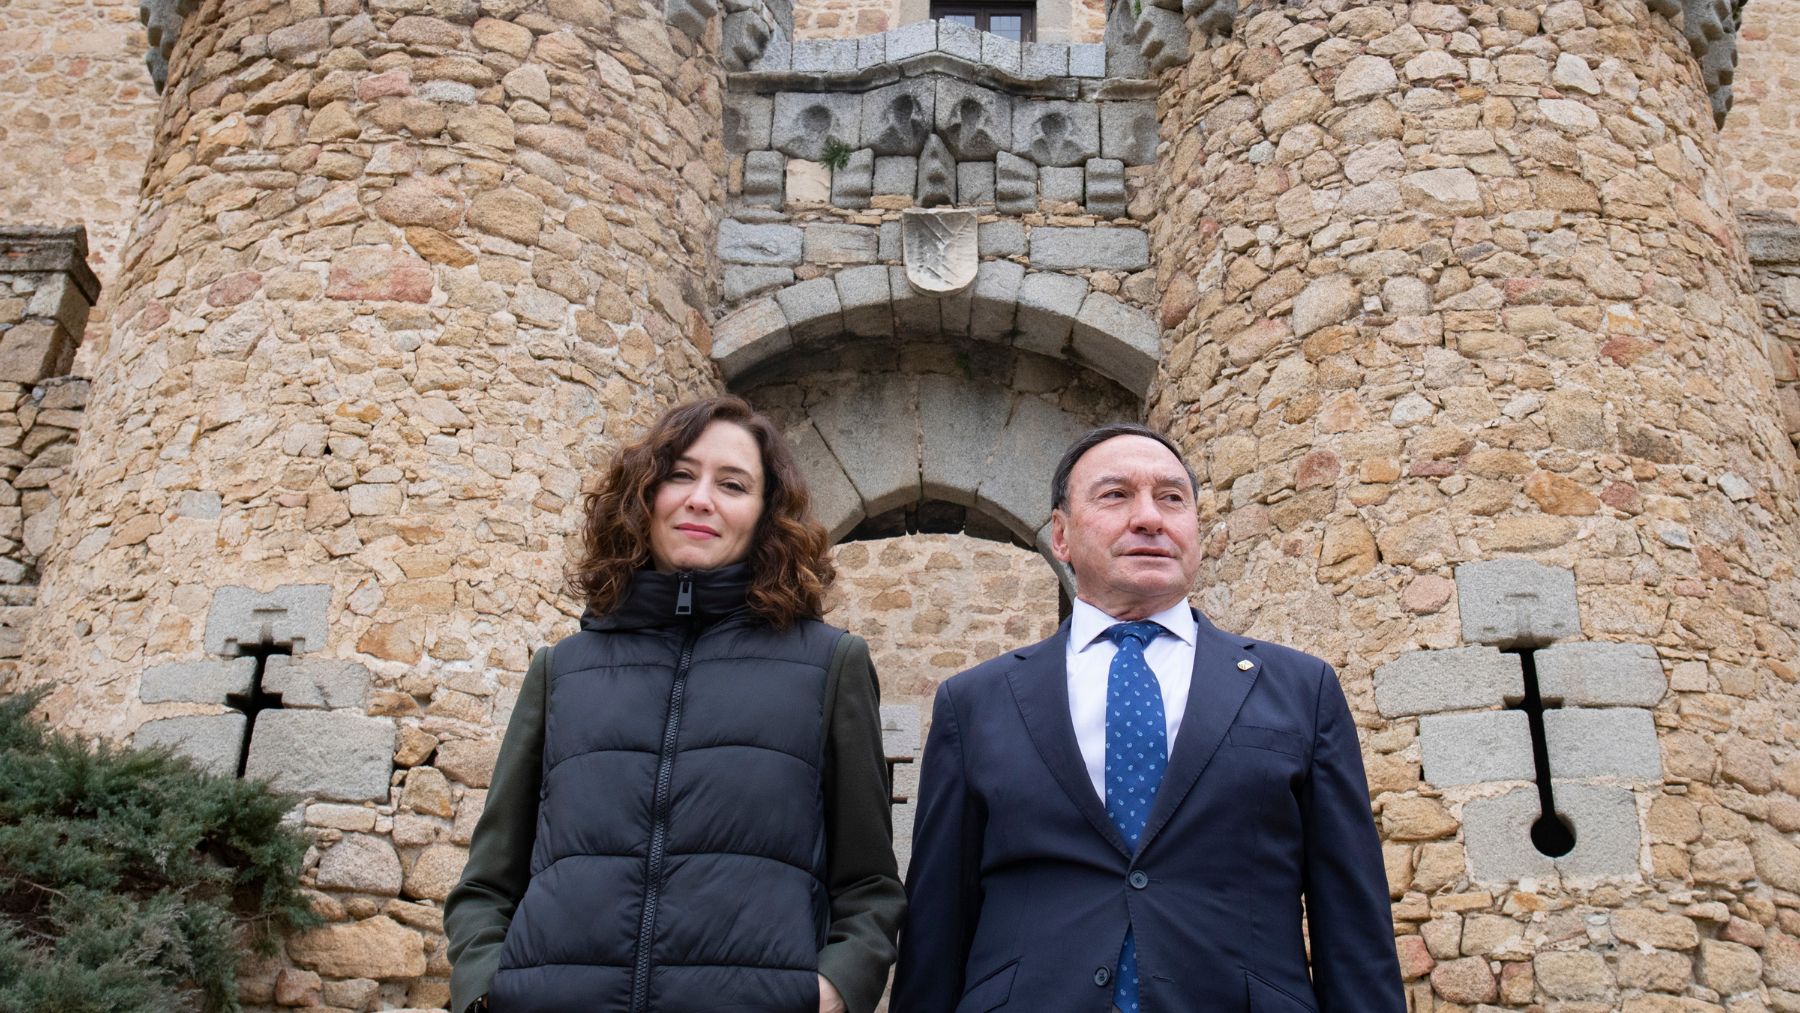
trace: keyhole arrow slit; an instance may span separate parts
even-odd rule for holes
[[[257,718],[264,711],[282,708],[282,694],[266,690],[263,685],[268,659],[274,656],[287,656],[293,653],[290,645],[276,645],[266,641],[255,645],[240,645],[240,655],[255,658],[255,668],[248,693],[226,695],[226,705],[245,714],[246,720],[237,768],[237,777],[242,778],[246,772],[249,753]]]
[[[1546,704],[1541,695],[1535,663],[1534,649],[1527,646],[1502,648],[1502,652],[1520,657],[1525,694],[1523,699],[1508,707],[1526,712],[1532,743],[1534,764],[1541,814],[1531,827],[1530,834],[1533,845],[1540,853],[1552,858],[1562,857],[1572,851],[1576,842],[1573,826],[1556,810],[1543,711],[1560,705],[1560,701]]]

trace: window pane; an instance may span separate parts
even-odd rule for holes
[[[977,27],[976,16],[971,14],[952,14],[948,15],[941,15],[939,20],[965,25],[972,28]]]
[[[1022,17],[1015,15],[992,15],[990,19],[989,33],[1015,41],[1021,41],[1022,27]]]

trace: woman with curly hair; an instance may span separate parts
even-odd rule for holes
[[[865,642],[818,619],[832,575],[827,535],[809,514],[807,490],[792,454],[771,423],[736,397],[716,397],[680,404],[613,459],[600,489],[586,497],[581,559],[571,568],[570,583],[586,604],[580,631],[535,654],[508,726],[462,879],[445,904],[454,1013],[800,1013],[873,1010],[884,987],[905,902],[893,855],[876,681]]]

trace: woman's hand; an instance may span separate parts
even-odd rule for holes
[[[819,979],[820,1000],[819,1007],[820,1013],[847,1013],[847,1006],[839,993],[829,980],[820,974]]]

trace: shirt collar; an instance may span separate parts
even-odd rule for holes
[[[1071,616],[1070,645],[1077,654],[1086,649],[1110,627],[1121,621],[1082,599],[1075,598]],[[1191,607],[1184,598],[1164,610],[1146,618],[1157,623],[1170,633],[1192,647],[1197,642],[1198,624]]]

